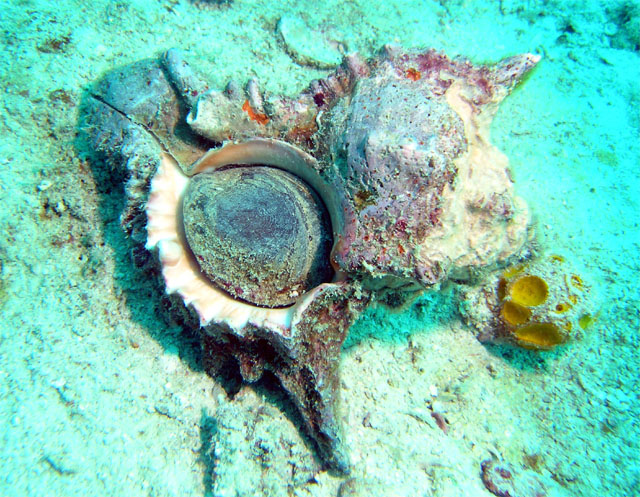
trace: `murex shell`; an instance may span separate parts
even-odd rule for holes
[[[299,409],[305,426],[325,464],[342,471],[349,469],[337,413],[339,353],[349,327],[368,304],[377,300],[393,306],[409,302],[415,295],[448,279],[466,280],[509,263],[527,250],[529,216],[524,202],[513,195],[506,157],[489,142],[489,126],[500,102],[540,58],[529,54],[508,58],[492,66],[476,66],[463,59],[452,60],[433,50],[411,52],[389,45],[369,61],[350,54],[329,77],[314,82],[296,98],[262,93],[253,79],[242,89],[232,81],[224,91],[211,90],[178,50],[170,50],[162,58],[142,61],[109,73],[94,86],[85,117],[90,142],[126,182],[122,226],[133,242],[134,261],[139,265],[159,264],[172,304],[169,311],[200,331],[206,370],[216,375],[234,359],[244,380],[255,381],[267,370],[276,375]]]

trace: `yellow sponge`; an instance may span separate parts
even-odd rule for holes
[[[505,270],[499,279],[497,285],[498,313],[505,332],[505,338],[523,347],[531,349],[550,349],[569,340],[578,328],[585,328],[592,322],[592,317],[586,310],[588,289],[579,275],[573,273],[563,256],[554,255],[537,259]]]

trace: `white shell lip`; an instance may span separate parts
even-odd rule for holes
[[[316,189],[327,205],[335,233],[344,224],[340,210],[334,200],[335,195],[311,166],[315,159],[292,145],[272,139],[254,139],[239,143],[229,143],[218,149],[212,149],[190,167],[188,175],[184,174],[175,159],[168,154],[163,154],[158,169],[151,182],[150,193],[146,208],[147,220],[147,236],[146,249],[151,250],[157,249],[167,294],[179,293],[186,306],[191,305],[197,313],[202,327],[212,324],[223,324],[238,332],[249,325],[273,330],[286,337],[290,337],[295,326],[313,299],[327,288],[339,285],[345,276],[338,271],[332,283],[323,283],[303,295],[292,306],[281,308],[265,308],[252,305],[235,299],[212,283],[201,271],[188,248],[182,227],[182,198],[189,181],[189,177],[202,172],[211,171],[229,164],[266,164],[286,170],[300,177]]]

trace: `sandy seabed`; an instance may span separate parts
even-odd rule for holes
[[[442,496],[492,497],[480,478],[480,462],[494,457],[509,463],[523,483],[518,497],[533,497],[524,481],[535,478],[548,496],[628,496],[640,494],[639,308],[640,80],[640,6],[634,1],[502,0],[299,2],[293,7],[266,1],[13,1],[0,2],[2,93],[0,115],[0,311],[0,495],[7,496],[123,495],[130,496]],[[194,341],[159,316],[159,297],[146,276],[134,270],[119,220],[123,192],[97,183],[87,147],[78,138],[78,113],[90,84],[110,69],[180,46],[216,87],[256,76],[266,90],[293,95],[329,71],[298,63],[295,42],[285,47],[275,27],[283,16],[369,56],[389,41],[409,47],[432,47],[482,63],[523,52],[539,53],[543,59],[529,79],[503,103],[492,129],[493,142],[509,156],[518,192],[532,208],[541,247],[571,259],[591,286],[596,321],[581,338],[556,351],[542,354],[480,344],[459,318],[454,290],[426,295],[400,314],[372,308],[354,325],[342,356],[342,420],[353,462],[353,474],[347,478],[322,471],[316,456],[276,394],[264,385],[244,387],[230,400],[221,385],[203,373]],[[448,425],[445,433],[430,414],[439,411]]]

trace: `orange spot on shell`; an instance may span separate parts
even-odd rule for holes
[[[422,76],[421,72],[414,68],[410,68],[406,71],[405,75],[407,78],[413,80],[411,81],[415,81],[420,80]]]
[[[262,113],[255,112],[250,105],[248,100],[245,101],[242,107],[242,110],[247,113],[249,118],[261,125],[265,125],[270,121],[266,114]]]

